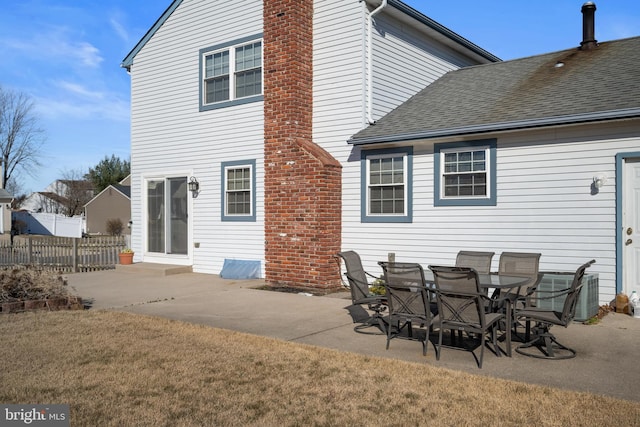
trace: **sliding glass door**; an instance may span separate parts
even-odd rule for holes
[[[147,247],[149,252],[172,254],[187,254],[188,232],[188,220],[187,177],[182,177],[149,180],[147,186]]]

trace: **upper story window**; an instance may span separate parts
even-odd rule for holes
[[[256,35],[243,39],[201,50],[200,55],[201,74],[200,103],[201,111],[262,100],[262,40],[256,40]]]
[[[471,141],[470,142],[447,144],[435,144],[434,149],[434,175],[435,191],[434,206],[461,206],[468,205],[472,206],[485,205],[490,206],[496,204],[496,181],[495,154],[496,144],[495,140]]]
[[[255,221],[256,217],[255,210],[256,206],[255,199],[255,160],[227,162],[222,163],[222,184],[223,188],[222,201],[222,221]]]
[[[362,156],[362,222],[411,222],[412,212],[412,148],[403,148],[401,149],[363,151]]]

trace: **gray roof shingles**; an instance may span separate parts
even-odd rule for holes
[[[514,60],[470,67],[449,72],[372,125],[355,134],[348,142],[359,144],[465,134],[486,131],[510,129],[602,119],[640,116],[640,37],[625,39],[601,43],[593,50],[572,49]],[[559,63],[564,63],[563,67],[555,67]]]

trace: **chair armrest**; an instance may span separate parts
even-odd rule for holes
[[[527,295],[517,298],[517,302],[523,302],[525,307],[535,306],[531,301],[549,300],[557,298],[570,293],[571,291],[571,287],[563,289],[557,290],[549,290],[529,289]],[[583,286],[582,282],[581,284],[576,287],[574,291],[576,292],[580,290]]]
[[[365,274],[370,277],[376,280],[380,280],[384,282],[384,279],[380,276],[376,276],[366,271],[365,270]]]

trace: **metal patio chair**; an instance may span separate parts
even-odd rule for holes
[[[455,265],[457,267],[464,267],[473,268],[480,274],[490,274],[491,266],[492,259],[495,253],[492,252],[467,251],[463,250],[458,252]]]
[[[348,281],[353,306],[365,306],[374,313],[368,316],[362,323],[354,328],[356,332],[376,334],[386,334],[387,327],[382,313],[387,310],[386,296],[382,295],[376,295],[371,293],[369,287],[369,278],[377,279],[377,277],[365,271],[362,264],[359,254],[354,251],[344,251],[337,254],[344,262],[346,270],[345,275]],[[381,332],[366,332],[364,329],[372,327],[378,327]]]
[[[430,294],[426,286],[423,268],[420,264],[414,263],[378,262],[384,272],[387,301],[389,312],[389,325],[387,329],[387,340],[386,349],[388,350],[391,339],[398,338],[421,341],[424,355],[426,356],[432,317],[430,306]]]
[[[504,296],[509,298],[514,301],[521,296],[527,295],[530,289],[535,288],[540,281],[539,268],[540,253],[512,252],[504,252],[500,255],[499,264],[499,274],[514,276],[523,276],[530,279],[526,284]]]
[[[504,252],[500,254],[498,274],[521,277],[524,277],[529,279],[526,283],[519,287],[510,290],[501,294],[497,290],[492,297],[494,311],[499,310],[504,311],[507,300],[512,306],[513,310],[520,297],[530,294],[536,288],[542,277],[539,271],[539,262],[541,255],[540,253],[517,252]],[[515,317],[513,317],[511,327],[513,332],[513,336],[520,340],[522,339],[518,334],[518,326],[521,326]]]
[[[436,348],[436,357],[438,361],[443,343],[443,329],[463,331],[478,341],[481,348],[480,358],[478,358],[471,347],[470,350],[476,360],[479,368],[482,368],[486,335],[490,333],[492,342],[496,355],[500,357],[500,350],[498,346],[496,330],[500,321],[504,319],[504,313],[487,312],[486,296],[479,283],[478,273],[473,268],[459,267],[429,266],[434,276],[436,288],[435,290],[438,314],[433,320],[434,327],[439,327],[438,344]]]
[[[596,262],[592,260],[577,268],[571,284],[567,289],[545,291],[541,290],[536,290],[526,297],[522,298],[524,302],[524,308],[515,310],[515,317],[524,321],[533,323],[532,340],[527,329],[526,342],[515,348],[517,352],[527,356],[545,359],[566,359],[575,357],[576,351],[561,344],[549,330],[554,325],[567,327],[574,317],[579,296],[583,285],[582,282],[586,269]],[[565,298],[561,311],[544,308],[545,305],[554,306],[545,302],[557,298]]]

